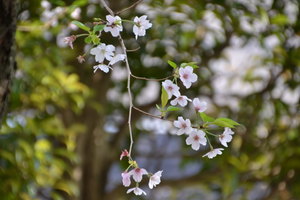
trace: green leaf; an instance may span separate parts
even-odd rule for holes
[[[187,63],[183,63],[179,66],[182,67],[183,67],[183,68],[187,66],[190,66],[195,69],[199,68],[199,66],[195,64],[197,63],[195,62],[191,62]]]
[[[175,69],[177,68],[176,62],[175,64],[173,61],[167,60],[169,61],[167,61],[169,65]]]
[[[98,45],[100,42],[100,38],[96,35],[91,35],[92,41],[94,45]]]
[[[173,106],[169,106],[167,109],[168,112],[174,111],[178,111],[182,109],[181,108]]]
[[[92,38],[93,37],[89,36],[85,38],[84,41],[85,43],[90,44],[92,43]]]
[[[72,4],[72,5],[81,7],[86,5],[88,2],[88,0],[75,0]]]
[[[211,123],[214,124],[218,126],[225,127],[234,128],[234,126],[239,125],[241,125],[233,120],[226,118],[217,118],[216,120]]]
[[[207,115],[203,112],[200,112],[199,114],[201,118],[204,122],[211,122],[215,121],[215,119]]]
[[[71,22],[79,28],[83,30],[88,31],[91,29],[82,23],[78,21],[73,21]]]
[[[99,31],[99,32],[103,30],[105,26],[106,25],[96,25],[95,27],[94,25],[93,32],[95,32]]]
[[[162,109],[163,108],[164,108],[168,102],[168,95],[165,89],[163,88],[165,87],[162,87],[161,98]]]
[[[159,110],[161,110],[160,106],[157,104],[156,103],[156,108]]]

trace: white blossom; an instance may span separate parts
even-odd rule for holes
[[[221,155],[222,154],[222,150],[225,150],[222,148],[218,148],[214,149],[204,155],[203,157],[207,156],[210,160],[211,159],[217,156],[217,155]]]
[[[223,135],[222,133],[219,137],[219,140],[223,146],[228,147],[227,143],[231,142],[232,138],[232,136],[234,133],[230,128],[226,127],[223,133]]]
[[[65,41],[63,42],[70,46],[71,49],[73,49],[73,43],[76,39],[77,37],[74,35],[70,35],[72,36],[64,37],[63,41]]]
[[[203,101],[200,101],[199,98],[194,98],[193,100],[193,104],[196,111],[199,112],[204,112],[207,108],[207,102]]]
[[[150,189],[153,189],[154,186],[155,188],[157,184],[158,185],[161,181],[161,175],[163,171],[159,171],[157,172],[149,178],[149,184],[148,184]]]
[[[145,15],[144,15],[140,17],[135,16],[134,21],[135,25],[133,27],[133,31],[135,35],[136,40],[138,37],[139,36],[145,36],[146,32],[146,30],[152,27],[152,23],[149,22],[149,20],[147,20],[147,16]]]
[[[196,82],[198,78],[196,74],[194,73],[193,72],[193,68],[191,66],[187,66],[183,68],[182,66],[179,70],[180,81],[181,80],[183,84],[186,88],[190,88],[192,83]]]
[[[187,96],[183,96],[181,95],[177,97],[169,103],[172,103],[170,104],[174,106],[178,104],[183,107],[184,107],[186,106],[188,102],[186,101],[190,101],[192,100],[187,97]]]
[[[110,61],[114,55],[115,47],[112,45],[107,45],[103,43],[102,43],[96,47],[91,49],[90,53],[91,55],[95,55],[95,60],[100,63],[101,63],[106,59]]]
[[[175,127],[179,128],[179,129],[176,134],[179,135],[185,134],[184,133],[188,134],[194,129],[191,127],[191,123],[189,119],[184,120],[183,117],[182,118],[181,116],[177,118],[179,119],[173,122],[175,123],[173,123]]]
[[[135,195],[142,195],[142,194],[146,195],[146,192],[139,188],[139,187],[135,187],[127,190],[127,194],[133,191]]]
[[[179,87],[171,81],[169,80],[164,80],[166,81],[162,82],[162,85],[166,91],[168,95],[168,99],[170,99],[173,95],[176,96],[180,96]]]
[[[205,133],[201,130],[193,129],[193,131],[191,132],[186,140],[186,144],[192,146],[192,149],[197,150],[200,148],[200,144],[204,145],[205,146],[207,142],[207,140],[205,136]]]
[[[124,172],[121,174],[122,178],[122,182],[125,187],[128,187],[131,183],[131,179],[130,181],[131,174],[127,172]]]
[[[123,30],[122,23],[122,21],[120,17],[118,16],[112,17],[114,16],[108,15],[106,17],[107,23],[105,27],[104,26],[104,31],[107,32],[111,32],[112,36],[115,37],[119,36],[121,31]]]
[[[123,61],[126,57],[126,55],[124,54],[115,54],[111,59],[109,63],[109,65],[112,65],[120,61]]]
[[[104,64],[98,64],[100,65],[93,66],[94,72],[95,74],[98,69],[99,69],[104,72],[107,73],[109,72],[109,69],[113,69],[109,66]]]
[[[148,174],[148,173],[145,169],[141,168],[136,168],[134,169],[129,172],[133,177],[133,179],[137,182],[141,182],[142,178],[142,176]]]

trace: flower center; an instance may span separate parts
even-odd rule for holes
[[[196,135],[192,138],[196,141],[200,141],[198,140],[200,139],[198,135]]]
[[[186,123],[182,123],[182,128],[187,128],[187,127]]]
[[[173,87],[172,86],[168,86],[167,89],[171,91],[173,90]]]
[[[140,168],[136,168],[135,171],[137,173],[138,173],[142,170]]]
[[[183,78],[186,79],[188,79],[189,75],[187,74],[183,74]]]

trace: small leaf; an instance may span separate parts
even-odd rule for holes
[[[99,37],[95,35],[91,35],[92,41],[94,45],[98,45],[100,42],[100,38]]]
[[[176,62],[175,64],[173,61],[167,60],[169,61],[167,61],[169,65],[175,69],[177,68]]]
[[[182,109],[181,108],[173,106],[169,106],[167,109],[168,112],[174,111],[178,111]]]
[[[212,124],[222,127],[226,127],[233,128],[234,126],[222,120],[218,119],[216,119],[216,120],[212,122]]]
[[[165,89],[163,88],[165,87],[162,87],[161,98],[161,102],[162,106],[160,107],[164,108],[168,102],[168,95]]]
[[[85,38],[84,41],[85,43],[90,44],[92,43],[92,38],[93,37],[89,36]]]
[[[156,104],[156,108],[159,110],[161,110],[161,109],[158,104]]]
[[[99,32],[103,30],[105,26],[106,25],[96,25],[95,27],[94,25],[93,32],[95,32],[99,31]]]
[[[240,125],[240,124],[231,119],[227,118],[218,118],[218,119],[223,121],[234,126]]]
[[[215,119],[207,115],[203,112],[200,112],[199,114],[201,118],[204,122],[211,122],[215,121]]]
[[[199,68],[199,66],[195,64],[197,63],[195,62],[191,62],[187,63],[183,63],[179,66],[182,67],[183,67],[183,68],[187,66],[190,66],[195,69]]]
[[[71,22],[79,28],[83,30],[88,31],[91,29],[82,23],[78,21],[73,21]]]

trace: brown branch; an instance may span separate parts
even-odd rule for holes
[[[139,0],[137,1],[130,6],[121,10],[115,13],[117,14],[117,15],[130,9],[134,7],[143,1],[144,0]]]
[[[144,77],[134,76],[136,75],[131,74],[132,77],[136,79],[142,80],[153,81],[157,81],[157,82],[169,79],[170,78],[174,76],[172,75],[168,76],[168,77],[157,79],[148,78]]]

